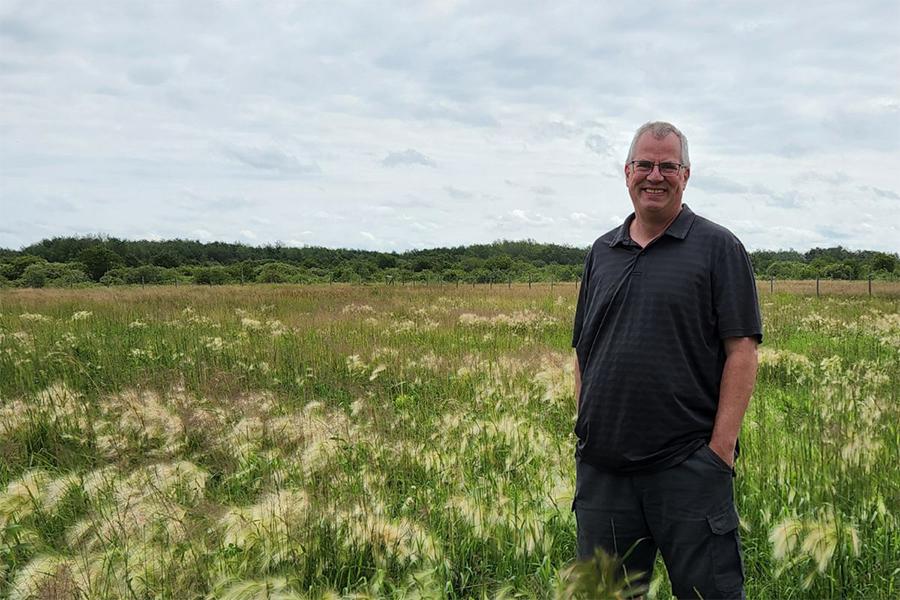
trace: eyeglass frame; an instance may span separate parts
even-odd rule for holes
[[[648,175],[653,172],[654,168],[658,168],[661,176],[670,177],[678,175],[682,168],[690,168],[686,165],[671,161],[665,161],[657,162],[646,160],[633,160],[628,163],[634,172],[638,172],[635,166],[636,163],[651,163],[650,169],[645,173]],[[670,165],[676,165],[677,167],[675,171],[669,174],[663,173],[662,166],[663,164]]]

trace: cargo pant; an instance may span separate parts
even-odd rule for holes
[[[693,598],[714,599],[744,599],[744,576],[738,529],[738,519],[733,496],[733,470],[708,445],[704,444],[679,465],[654,473],[624,475],[604,472],[576,459],[576,490],[573,505],[577,522],[577,550],[579,560],[591,557],[596,547],[621,557],[628,553],[623,565],[627,573],[644,573],[638,582],[648,584],[658,549],[661,553],[671,581],[674,595],[680,600]]]

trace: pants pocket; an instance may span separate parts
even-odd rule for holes
[[[741,592],[745,578],[740,546],[740,539],[738,531],[739,518],[733,505],[723,510],[707,516],[708,524],[713,535],[711,544],[714,581],[718,590],[723,593],[730,592]]]
[[[726,463],[719,455],[706,444],[700,447],[700,451],[710,462],[721,470],[726,471],[733,476],[735,476],[735,472],[733,468]]]

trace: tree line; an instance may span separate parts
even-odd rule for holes
[[[134,241],[102,236],[52,237],[17,251],[0,248],[0,287],[67,287],[97,285],[152,284],[189,284],[373,282],[399,283],[414,282],[454,282],[477,283],[573,281],[581,277],[584,259],[589,248],[541,243],[529,240],[408,251],[404,253],[310,247],[289,247],[279,244],[259,247],[219,242],[204,243],[190,240]],[[750,253],[754,271],[760,278],[797,279],[829,278],[834,279],[892,279],[900,277],[900,259],[897,254],[872,251],[854,251],[839,247],[815,248],[804,253],[793,251],[755,251]]]

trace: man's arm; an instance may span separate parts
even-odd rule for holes
[[[727,464],[733,465],[735,445],[741,426],[755,383],[758,365],[757,352],[757,340],[753,337],[736,337],[724,339],[726,358],[721,381],[719,401],[710,446]]]
[[[582,382],[581,379],[581,374],[580,365],[576,354],[575,361],[575,390],[576,412],[576,416],[580,409],[580,395]]]

